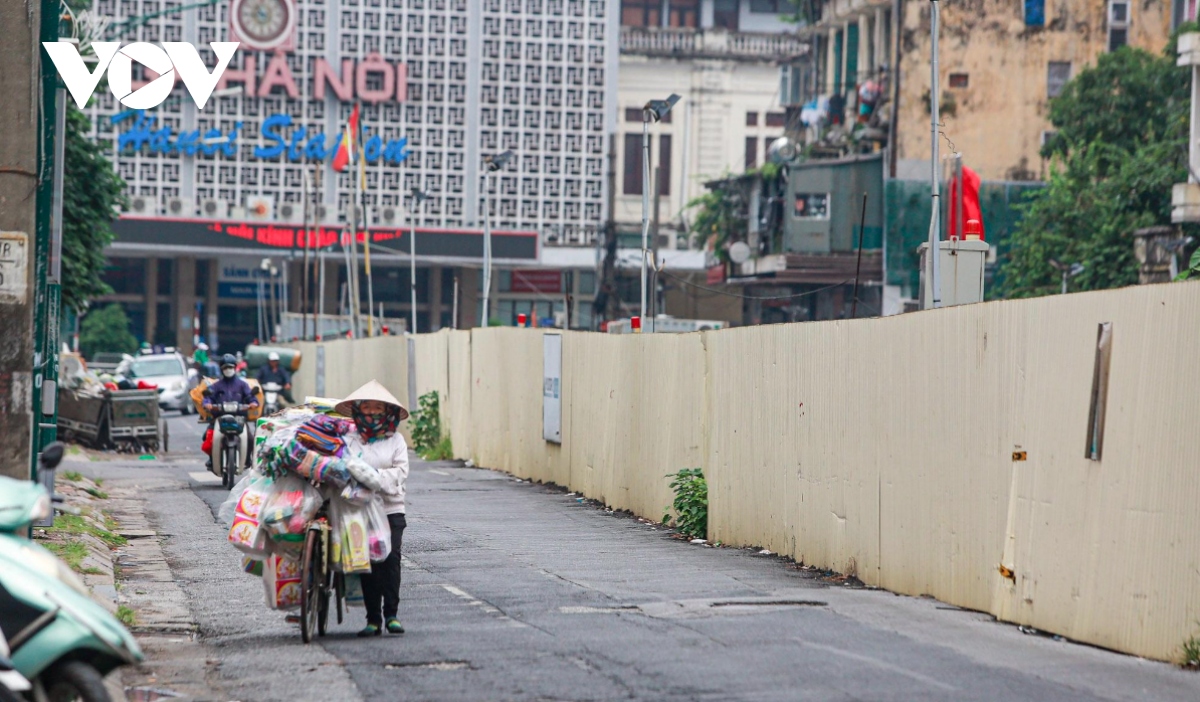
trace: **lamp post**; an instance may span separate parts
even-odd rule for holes
[[[269,258],[263,258],[260,264],[260,270],[258,278],[259,284],[258,288],[259,292],[258,306],[259,316],[259,338],[262,343],[267,343],[269,324],[269,312],[266,301],[266,296],[267,292],[264,278],[269,275],[271,267],[271,262]]]
[[[482,326],[487,327],[490,319],[490,311],[489,307],[491,283],[492,257],[490,217],[490,201],[488,183],[488,174],[502,170],[514,154],[510,149],[500,154],[485,156],[483,160],[486,168],[484,176],[484,286],[483,294]]]
[[[650,169],[650,156],[649,125],[651,121],[658,122],[664,118],[681,97],[673,93],[666,100],[651,100],[643,107],[643,160],[642,237],[641,292],[639,317],[645,318],[647,299],[647,257],[649,250],[649,206],[650,187],[658,188],[657,182],[651,184]]]
[[[417,300],[416,277],[415,221],[422,202],[428,198],[428,194],[414,186],[411,191],[410,218],[410,275],[411,297],[411,316],[412,334],[417,333]]]
[[[1067,293],[1069,279],[1078,275],[1086,269],[1085,265],[1081,263],[1064,264],[1054,259],[1049,259],[1049,263],[1052,267],[1061,272],[1061,294]]]
[[[930,100],[931,122],[931,182],[932,200],[930,229],[928,234],[929,252],[928,284],[931,288],[931,304],[934,309],[942,307],[940,282],[940,206],[939,157],[940,86],[939,81],[939,29],[940,9],[939,0],[931,0],[931,85]]]

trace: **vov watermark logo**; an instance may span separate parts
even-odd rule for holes
[[[120,103],[131,109],[143,110],[157,107],[168,97],[178,76],[200,109],[204,107],[239,46],[239,42],[211,42],[210,46],[216,55],[218,64],[210,73],[195,46],[185,42],[163,42],[161,48],[147,42],[135,42],[120,48],[120,42],[95,42],[91,44],[97,60],[95,68],[90,71],[74,42],[43,42],[43,46],[53,62],[77,106],[82,110],[107,70],[109,90]],[[134,92],[132,86],[132,68],[135,60],[160,76]]]

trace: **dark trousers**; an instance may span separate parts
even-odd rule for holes
[[[392,550],[384,561],[371,563],[371,572],[361,575],[362,589],[368,624],[382,625],[385,619],[396,618],[399,602],[399,590],[401,582],[401,557],[402,537],[406,524],[405,513],[387,515],[391,532]]]

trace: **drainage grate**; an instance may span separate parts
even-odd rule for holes
[[[711,603],[709,607],[737,607],[782,606],[827,606],[826,602],[811,600],[786,600],[756,601],[741,601],[734,600],[730,601],[719,601]]]
[[[430,662],[393,663],[382,666],[387,670],[421,669],[445,671],[467,669],[471,668],[469,662],[463,661],[436,661]]]

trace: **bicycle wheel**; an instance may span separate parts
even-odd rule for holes
[[[330,599],[330,592],[332,581],[332,572],[327,561],[328,557],[327,541],[329,532],[323,529],[321,543],[322,547],[321,572],[322,576],[319,580],[317,630],[319,636],[326,636]]]
[[[302,641],[307,644],[311,642],[318,629],[318,616],[320,585],[323,574],[323,555],[321,551],[319,529],[311,529],[307,531],[303,553],[301,574],[301,627]]]

